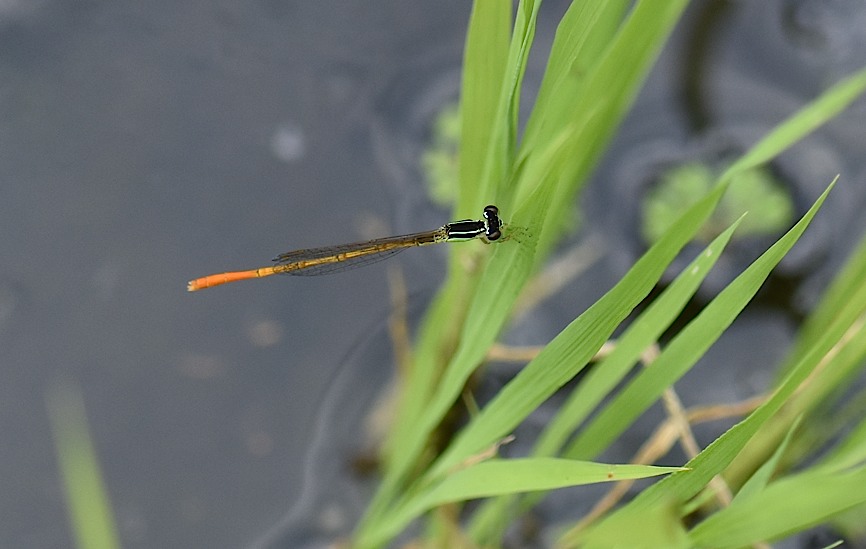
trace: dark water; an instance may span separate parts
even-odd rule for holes
[[[222,270],[260,266],[279,251],[363,238],[372,224],[380,234],[439,226],[448,215],[427,202],[416,163],[435,113],[456,95],[468,2],[98,2],[41,1],[0,3],[0,272],[1,448],[0,547],[59,547],[72,545],[45,409],[44,394],[59,383],[80,386],[124,547],[238,547],[261,541],[298,539],[285,514],[295,504],[295,517],[319,515],[331,485],[319,482],[304,456],[336,455],[339,441],[388,379],[388,357],[382,351],[389,292],[383,264],[333,277],[264,280],[187,295],[186,279]],[[585,197],[593,212],[616,206],[634,208],[655,167],[686,158],[711,157],[724,147],[743,147],[840,77],[866,62],[866,11],[861,1],[776,1],[766,2],[695,2],[654,72]],[[801,206],[811,202],[837,172],[843,177],[788,269],[798,281],[789,298],[771,301],[727,334],[683,385],[688,402],[731,400],[765,388],[771,374],[749,365],[776,361],[792,336],[797,312],[807,308],[864,228],[866,106],[863,101],[777,163]],[[608,288],[641,251],[635,232],[588,216],[584,236],[602,235],[603,256],[580,280],[526,321],[513,339],[542,343]],[[421,250],[400,256],[415,300],[422,300],[442,274],[442,250]],[[546,2],[529,80],[536,82],[563,2]],[[344,531],[356,506],[325,516],[324,530]],[[733,348],[743,350],[738,373],[716,368]],[[346,471],[340,462],[318,462],[327,471]]]

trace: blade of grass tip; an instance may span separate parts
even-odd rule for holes
[[[726,187],[719,186],[695,204],[673,224],[671,228],[633,267],[615,286],[567,327],[532,361],[517,374],[464,430],[436,462],[428,474],[428,479],[434,478],[508,434],[533,410],[581,370],[622,321],[649,293],[671,262],[708,217]]]
[[[541,433],[532,451],[532,456],[551,456],[557,454],[575,429],[605,397],[612,389],[618,385],[640,358],[641,354],[666,330],[682,310],[721,255],[731,236],[742,219],[742,216],[700,253],[627,329],[618,340],[612,352],[596,364]],[[505,514],[513,498],[500,498],[486,503],[473,516],[471,528],[472,538],[481,543],[496,537],[496,525]],[[540,492],[523,497],[520,508],[525,509],[535,504],[544,494]]]
[[[59,464],[63,479],[70,522],[74,532],[77,548],[82,549],[120,548],[120,544],[110,503],[87,426],[87,420],[80,392],[68,387],[51,390],[45,397]]]
[[[635,419],[657,400],[665,390],[689,370],[734,320],[757,292],[772,270],[797,241],[823,203],[833,185],[832,183],[801,220],[713,299],[696,318],[689,323],[670,343],[656,359],[650,368],[643,369],[593,420],[575,439],[566,450],[565,455],[577,459],[584,459],[597,455],[631,425]]]
[[[798,141],[837,115],[866,91],[866,68],[839,82],[776,127],[737,161],[728,168],[722,178],[726,180],[739,172],[751,169],[767,162]]]
[[[463,501],[505,494],[554,489],[596,483],[647,478],[682,471],[681,467],[664,467],[632,464],[618,465],[544,457],[546,458],[491,459],[457,471],[444,478],[442,482],[428,490],[414,500],[428,509],[446,503]]]
[[[664,500],[685,501],[695,495],[716,475],[729,465],[768,418],[775,414],[810,374],[821,360],[840,340],[844,335],[844,327],[833,330],[827,330],[782,383],[777,388],[767,400],[742,421],[730,429],[712,443],[686,465],[690,470],[686,473],[676,473],[664,479],[645,490],[626,506],[621,509],[647,509]],[[814,213],[830,189],[828,189],[798,224],[799,226]]]
[[[722,435],[684,466],[690,470],[685,473],[676,473],[651,486],[638,495],[632,502],[609,515],[601,522],[588,531],[580,533],[578,537],[591,536],[595,528],[606,528],[608,524],[622,524],[623,517],[629,517],[646,512],[665,502],[676,501],[683,502],[696,495],[705,488],[708,482],[730,464],[763,424],[776,413],[839,339],[843,335],[828,331],[825,335],[770,398],[745,419]]]
[[[866,486],[866,468],[841,473],[808,472],[792,476],[775,482],[762,491],[742,500],[735,501],[728,507],[718,511],[695,527],[688,535],[697,547],[734,548],[764,541],[772,541],[824,522],[833,516],[854,506],[866,503],[866,490],[851,489],[857,486]]]
[[[376,532],[376,536],[363,539],[363,544],[373,546],[384,542],[397,534],[413,520],[425,512],[440,505],[505,494],[538,490],[545,490],[612,481],[641,479],[681,471],[679,467],[662,467],[639,465],[617,465],[550,458],[492,459],[452,473],[436,485],[398,505],[390,517],[386,527]]]
[[[558,452],[579,423],[588,417],[590,413],[624,378],[650,345],[654,343],[679,315],[717,261],[744,216],[742,216],[723,232],[693,260],[661,294],[651,303],[617,340],[612,352],[597,364],[568,399],[560,411],[546,427],[539,440],[534,451],[541,455],[551,455]]]

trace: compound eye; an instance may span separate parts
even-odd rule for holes
[[[499,229],[486,233],[486,237],[488,241],[495,241],[499,239],[502,235],[500,230],[497,230]]]
[[[493,205],[489,205],[484,208],[484,217],[487,219],[498,216],[499,211],[497,207]]]

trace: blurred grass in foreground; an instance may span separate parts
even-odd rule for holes
[[[76,545],[80,549],[114,549],[120,546],[110,502],[102,477],[97,456],[89,432],[84,404],[80,390],[72,385],[55,386],[46,396],[48,415],[52,429],[59,466],[65,490],[67,507]]]

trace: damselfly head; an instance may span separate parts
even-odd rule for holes
[[[499,217],[499,209],[494,205],[489,205],[484,208],[483,215],[485,222],[485,238],[489,241],[496,241],[502,236],[501,229],[503,224]]]

